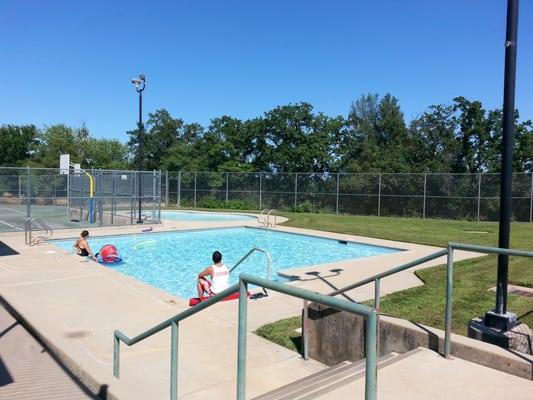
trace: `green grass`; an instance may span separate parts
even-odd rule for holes
[[[498,222],[482,222],[401,218],[317,214],[279,213],[290,220],[283,225],[313,229],[444,247],[450,241],[491,246],[498,246]],[[455,263],[452,331],[459,334],[466,334],[468,320],[474,317],[483,315],[486,311],[494,307],[495,293],[487,289],[495,286],[497,256],[486,256],[481,258]],[[424,286],[397,292],[382,298],[381,305],[383,313],[396,316],[442,329],[444,320],[446,269],[444,265],[418,271],[417,275],[425,282]],[[294,331],[300,324],[300,316],[261,326],[256,333],[261,336],[294,350],[299,334]],[[526,286],[533,287],[533,261],[529,259],[511,257],[509,269],[509,282]],[[533,250],[533,223],[513,223],[511,229],[511,247],[516,249]],[[508,309],[518,315],[521,321],[533,327],[533,300],[512,295],[508,296]]]

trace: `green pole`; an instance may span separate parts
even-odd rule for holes
[[[171,372],[170,381],[171,379],[170,398],[172,400],[177,400],[177,384],[178,362],[178,345],[179,329],[179,325],[177,321],[173,321],[171,325]]]
[[[445,342],[444,355],[447,359],[450,355],[451,339],[451,327],[452,309],[453,273],[453,263],[454,251],[453,247],[449,243],[448,247],[447,266],[447,276],[446,299],[445,324]]]
[[[246,363],[247,329],[247,284],[241,277],[239,284],[239,309],[238,342],[237,379],[237,400],[245,400],[246,390]]]
[[[376,400],[377,396],[377,322],[377,311],[373,310],[367,317],[366,345],[366,349],[365,394],[365,400]]]
[[[113,356],[113,373],[114,377],[118,379],[120,377],[119,373],[120,363],[120,341],[115,331],[114,335]]]

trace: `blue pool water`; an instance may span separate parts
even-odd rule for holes
[[[197,212],[175,211],[161,211],[161,219],[166,219],[182,221],[239,221],[254,220],[257,218],[252,216],[246,215],[232,214],[228,214],[207,212],[203,213]]]
[[[95,253],[104,245],[110,243],[117,247],[123,259],[123,263],[109,267],[180,297],[187,298],[196,296],[195,284],[197,273],[211,264],[212,251],[219,250],[223,255],[223,262],[230,268],[254,246],[267,250],[272,255],[272,278],[277,279],[277,271],[286,269],[360,258],[397,252],[401,250],[349,242],[345,244],[329,239],[254,228],[229,228],[161,233],[154,233],[101,237],[91,237],[89,241],[91,247]],[[266,278],[266,256],[261,253],[254,253],[230,275],[230,285],[238,281],[238,273],[245,272]],[[53,241],[59,247],[71,251],[74,239]]]

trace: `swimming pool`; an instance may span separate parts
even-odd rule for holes
[[[249,215],[239,214],[229,214],[210,212],[204,212],[174,211],[161,211],[161,219],[166,219],[182,221],[249,221],[254,220],[257,218]]]
[[[293,268],[354,259],[403,251],[396,249],[334,240],[311,236],[254,228],[227,228],[114,236],[89,238],[94,253],[104,245],[110,243],[117,247],[124,261],[120,264],[110,267],[125,274],[180,297],[187,298],[196,296],[195,282],[198,273],[211,263],[212,251],[219,250],[223,255],[223,262],[230,268],[254,246],[267,250],[272,255],[272,278],[278,278],[277,271]],[[238,273],[245,272],[266,278],[266,256],[261,253],[254,253],[230,275],[230,285],[238,281]],[[67,250],[72,250],[73,239],[51,241],[55,245]]]

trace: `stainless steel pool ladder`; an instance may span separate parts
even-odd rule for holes
[[[274,227],[276,226],[277,218],[275,214],[271,214],[277,210],[273,209],[263,209],[257,218],[258,223],[262,223],[264,226],[269,227]],[[270,219],[272,215],[273,219],[273,223]]]
[[[246,259],[253,253],[255,252],[259,252],[264,253],[267,257],[267,279],[271,281],[271,256],[269,252],[265,250],[260,248],[255,247],[251,249],[229,270],[230,273],[234,270]]]
[[[25,245],[31,246],[44,241],[52,237],[53,233],[53,229],[43,220],[39,218],[35,217],[28,217],[25,221],[24,227],[25,235]],[[33,237],[32,234],[34,227],[34,225],[37,226],[37,230],[44,231],[44,234]]]

